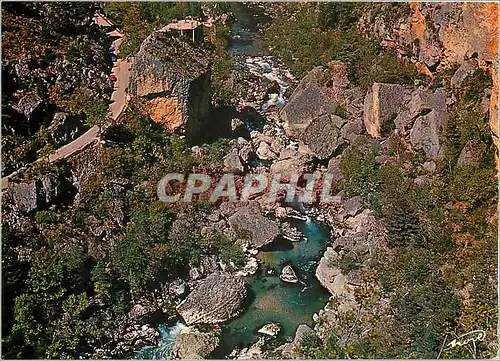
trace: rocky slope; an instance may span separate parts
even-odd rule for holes
[[[495,145],[498,145],[498,86],[497,81],[498,75],[498,3],[461,3],[429,4],[408,3],[404,9],[398,13],[390,4],[386,5],[385,13],[374,10],[364,13],[359,22],[359,29],[368,36],[379,39],[384,47],[398,51],[401,56],[410,58],[421,72],[433,76],[449,67],[459,67],[461,72],[457,74],[457,80],[466,72],[471,72],[474,67],[484,68],[490,74],[493,81],[489,103],[490,125]]]
[[[75,6],[60,4],[37,4],[19,3],[6,6],[2,11],[3,17],[2,82],[4,90],[3,112],[6,116],[2,122],[3,176],[37,159],[42,149],[50,150],[61,146],[76,138],[101,117],[106,118],[108,100],[112,91],[112,83],[108,78],[111,68],[111,61],[108,54],[108,39],[105,32],[94,23],[94,12],[98,10],[94,4],[86,4]]]

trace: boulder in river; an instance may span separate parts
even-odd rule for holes
[[[282,270],[280,276],[279,276],[282,281],[293,284],[298,283],[298,278],[294,270],[290,265],[286,265]]]
[[[251,203],[252,205],[241,207],[232,215],[227,219],[230,225],[238,237],[245,238],[241,240],[249,242],[253,248],[260,248],[272,242],[279,233],[279,227],[277,223],[263,216],[257,203]]]
[[[277,336],[281,329],[280,325],[276,323],[269,323],[260,328],[258,331],[260,333],[273,337]]]
[[[239,315],[242,311],[243,303],[247,295],[247,291],[244,280],[236,276],[217,274],[210,274],[200,286],[190,293],[183,303],[178,306],[177,310],[188,325],[203,323],[208,324],[213,324],[226,321]]]
[[[292,242],[298,242],[302,240],[304,236],[303,235],[298,229],[287,222],[283,222],[282,224],[281,222],[281,231],[283,238],[284,238]]]
[[[177,337],[173,351],[173,356],[177,358],[186,359],[192,359],[205,358],[211,354],[216,349],[219,344],[219,340],[217,336],[214,332],[202,332],[192,327],[189,327],[182,330]]]

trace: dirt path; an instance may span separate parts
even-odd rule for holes
[[[115,84],[115,90],[111,96],[111,102],[109,116],[114,120],[116,120],[123,110],[126,104],[127,100],[127,89],[129,85],[130,73],[133,63],[133,59],[119,59],[115,64],[113,68],[112,73],[116,75],[117,80]]]

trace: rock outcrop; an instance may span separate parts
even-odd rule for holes
[[[300,351],[300,347],[303,341],[307,339],[319,340],[315,332],[307,324],[302,324],[297,327],[293,341],[284,345],[282,352],[282,358],[304,358]]]
[[[236,212],[228,218],[228,222],[238,238],[244,242],[248,242],[251,247],[258,249],[272,242],[279,235],[279,227],[277,223],[263,216],[257,203],[252,202],[250,205],[238,208]]]
[[[16,110],[20,113],[24,115],[28,121],[30,121],[35,118],[36,114],[40,109],[43,105],[43,100],[38,94],[34,93],[28,93],[21,98],[18,103],[14,108]]]
[[[228,275],[210,274],[200,286],[190,293],[183,303],[177,307],[179,313],[188,325],[203,323],[212,324],[226,321],[240,314],[247,294],[245,283],[241,278]]]
[[[403,105],[409,102],[411,98],[412,87],[396,84],[374,83],[372,87],[365,96],[364,105],[364,122],[367,133],[374,138],[379,138],[387,132],[391,126],[392,121],[396,118]]]
[[[168,130],[174,132],[185,133],[189,136],[194,135],[200,130],[203,118],[207,116],[210,110],[210,76],[208,56],[206,52],[202,47],[172,36],[168,32],[156,31],[144,40],[136,56],[132,71],[131,84],[132,94],[144,99],[146,111],[153,121],[160,123]]]
[[[214,332],[203,332],[191,327],[189,327],[182,330],[177,337],[175,345],[172,353],[175,358],[188,359],[194,359],[205,358],[211,354],[216,349],[219,344],[219,340]]]
[[[325,68],[317,67],[310,71],[302,80],[293,93],[289,101],[280,113],[284,128],[288,136],[297,140],[307,146],[313,155],[321,159],[328,159],[346,140],[349,142],[355,139],[361,132],[360,116],[362,95],[358,88],[350,86],[347,76],[347,65],[343,63],[334,61]],[[339,108],[343,110],[343,116],[336,115]]]
[[[360,30],[370,37],[379,39],[383,45],[411,58],[421,72],[433,76],[437,72],[458,65],[459,70],[452,79],[452,84],[457,86],[476,65],[486,70],[491,74],[493,81],[492,93],[489,105],[490,126],[495,144],[498,147],[498,3],[425,3],[409,2],[404,9],[398,5],[398,12],[393,8],[393,4],[384,4],[385,9],[376,8],[372,11],[366,11],[361,18],[358,25]],[[390,12],[392,16],[385,16],[384,12]]]
[[[273,337],[277,336],[281,329],[280,325],[276,323],[272,323],[265,325],[258,330],[258,332],[269,336]]]
[[[45,175],[36,180],[28,182],[12,183],[10,184],[7,192],[7,196],[11,201],[13,210],[23,213],[28,213],[36,210],[40,210],[42,207],[46,206],[59,195],[60,180],[55,176],[49,175]]]

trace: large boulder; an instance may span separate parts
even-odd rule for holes
[[[28,213],[37,210],[39,210],[52,202],[59,194],[60,182],[57,176],[45,175],[38,179],[30,182],[10,183],[7,193],[8,198],[11,200],[13,209],[23,213]]]
[[[279,278],[284,282],[295,284],[298,283],[299,280],[294,270],[290,265],[286,265],[282,270],[280,274]]]
[[[135,59],[132,71],[130,89],[132,94],[145,100],[145,109],[152,120],[163,125],[167,130],[185,133],[189,136],[197,133],[201,129],[202,121],[209,113],[211,97],[207,90],[210,86],[209,57],[205,49],[191,42],[185,41],[166,32],[156,31],[146,38],[141,45]]]
[[[233,149],[229,154],[224,157],[223,161],[224,167],[226,171],[231,172],[235,174],[243,174],[245,170],[244,165],[243,165],[239,155],[238,149]]]
[[[304,173],[309,169],[311,157],[307,154],[298,151],[296,150],[286,148],[280,152],[279,159],[272,164],[269,171],[273,174],[279,173],[283,176],[289,175],[293,173],[300,174]]]
[[[232,215],[227,219],[236,236],[242,238],[242,241],[249,243],[252,248],[260,248],[272,242],[279,233],[279,227],[277,223],[263,216],[257,203],[253,203],[248,206],[241,207]]]
[[[217,336],[214,332],[202,332],[192,327],[189,327],[182,330],[177,337],[173,351],[173,355],[175,358],[188,359],[194,359],[205,358],[211,354],[217,347],[219,343],[219,340]]]
[[[316,118],[305,128],[300,137],[301,140],[306,144],[316,157],[323,159],[329,158],[334,151],[343,143],[343,139],[341,135],[341,128],[346,122],[346,120],[336,115],[326,115],[326,114]]]
[[[361,131],[359,120],[355,119],[359,116],[360,100],[358,89],[349,85],[347,64],[339,62],[331,62],[326,68],[322,67],[315,68],[306,75],[294,91],[289,101],[281,111],[280,115],[285,131],[289,137],[296,139],[306,145],[313,155],[321,159],[327,159],[346,139],[353,140]],[[337,110],[342,108],[343,116],[338,116]],[[349,127],[343,131],[343,127],[349,123]]]
[[[320,261],[317,268],[315,273],[316,277],[324,288],[326,288],[332,295],[337,296],[342,295],[346,293],[345,286],[346,279],[344,275],[342,275],[340,268],[334,266],[332,265],[337,264],[340,258],[339,254],[331,247],[328,247]]]
[[[324,71],[323,67],[317,67],[310,71],[302,80],[293,93],[289,101],[281,111],[280,115],[284,123],[285,129],[289,135],[298,135],[316,118],[324,114],[334,114],[336,106],[332,96],[328,93],[326,88],[319,83]]]
[[[393,125],[392,121],[396,118],[402,106],[408,102],[411,98],[412,87],[398,84],[374,83],[365,96],[364,107],[364,123],[367,133],[374,138],[379,138],[387,133],[387,132]]]
[[[411,129],[417,118],[425,115],[431,112],[435,113],[436,117],[442,123],[444,122],[446,115],[446,95],[443,88],[439,88],[433,92],[420,88],[418,88],[412,92],[410,101],[401,108],[398,115],[394,120],[394,124],[401,134],[408,135],[409,130]]]
[[[200,286],[190,293],[183,303],[178,306],[177,310],[184,320],[188,325],[197,324],[213,324],[223,322],[239,315],[242,311],[244,301],[247,295],[247,290],[244,281],[240,278],[231,275],[211,274],[206,279]]]

